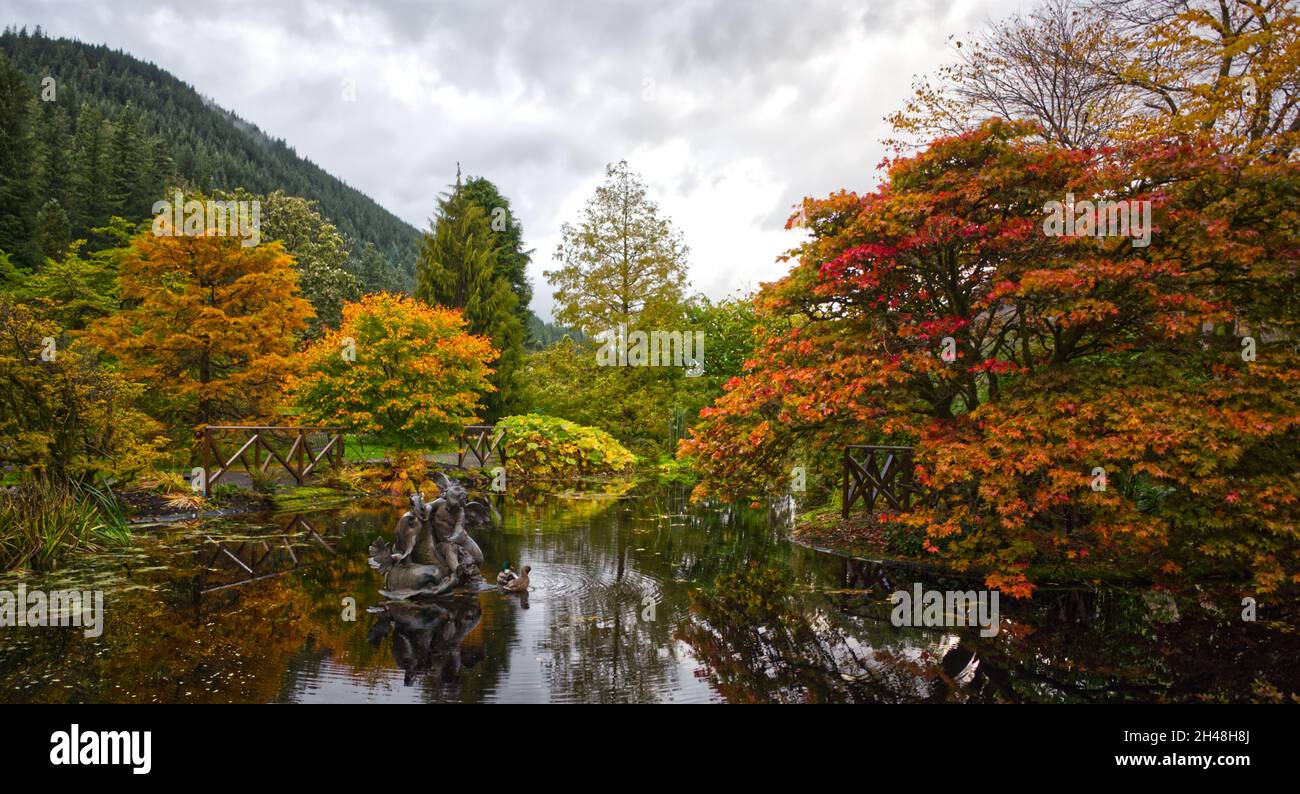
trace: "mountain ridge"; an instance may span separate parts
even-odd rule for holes
[[[39,94],[43,77],[54,77],[58,102],[73,116],[84,103],[98,108],[110,122],[129,104],[140,114],[143,130],[166,143],[177,175],[201,191],[245,189],[264,194],[278,189],[316,202],[318,210],[340,230],[356,258],[367,243],[373,244],[393,267],[396,281],[411,287],[422,233],[355,187],[295,151],[284,139],[274,137],[157,64],[104,44],[90,44],[76,39],[48,37],[37,27],[33,33],[7,28],[0,36],[0,51],[26,76],[34,93]]]

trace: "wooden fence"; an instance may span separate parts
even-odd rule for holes
[[[299,486],[324,463],[340,467],[344,460],[344,437],[341,430],[333,428],[266,426],[205,426],[200,430],[204,479],[202,492],[205,497],[219,480],[241,464],[251,480],[255,478],[254,470],[265,476],[273,463],[288,472]],[[234,434],[236,443],[245,438],[233,454],[226,456],[218,442]],[[282,440],[286,435],[293,438],[292,443],[284,453],[271,442]],[[316,451],[311,448],[309,436],[323,436],[324,440]]]
[[[860,498],[864,501],[868,513],[875,512],[878,500],[896,511],[909,510],[915,488],[913,478],[913,447],[847,445],[844,451],[842,517],[847,518],[854,503]]]
[[[464,428],[461,439],[461,447],[458,452],[457,466],[464,469],[467,458],[475,460],[477,467],[484,467],[495,453],[499,465],[506,466],[505,428],[498,429],[495,425],[473,425]]]

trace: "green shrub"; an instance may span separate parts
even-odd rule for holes
[[[265,471],[258,467],[254,467],[247,473],[250,481],[250,486],[254,492],[260,495],[267,495],[275,493],[278,487],[278,483],[276,477],[276,473],[270,469]]]
[[[636,457],[604,430],[583,426],[563,419],[535,414],[506,417],[497,423],[506,430],[507,472],[512,476],[548,478],[572,478],[586,476],[606,476],[625,472],[635,464]]]
[[[226,503],[236,501],[246,496],[246,491],[238,486],[231,483],[224,483],[219,483],[210,489],[210,496],[214,501]]]

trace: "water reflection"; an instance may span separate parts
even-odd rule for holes
[[[411,686],[419,676],[427,676],[439,685],[457,685],[463,668],[472,668],[484,659],[481,635],[475,641],[467,644],[466,639],[482,620],[482,609],[478,595],[458,595],[423,603],[401,602],[387,602],[371,609],[376,618],[368,633],[370,643],[376,647],[389,640],[394,663],[404,671],[404,685]]]
[[[95,641],[72,629],[0,629],[0,702],[523,701],[646,702],[722,700],[748,702],[1065,701],[1251,699],[1265,691],[1300,692],[1296,664],[1300,641],[1280,623],[1237,620],[1239,594],[1221,585],[1153,595],[1150,589],[1043,589],[1030,604],[1003,599],[999,634],[985,638],[975,629],[898,628],[890,623],[889,593],[920,581],[935,589],[969,589],[973,583],[904,565],[848,560],[789,544],[783,530],[793,506],[787,502],[763,512],[727,506],[690,506],[685,489],[619,485],[562,496],[515,492],[494,505],[504,518],[500,526],[474,532],[491,572],[505,562],[532,566],[532,588],[525,598],[492,591],[423,603],[391,603],[379,593],[382,578],[366,564],[367,546],[379,535],[389,536],[405,504],[371,503],[312,513],[203,521],[139,532],[136,545],[47,577],[26,580],[29,587],[104,589],[106,606],[105,634]],[[1287,605],[1264,604],[1262,612],[1278,621]],[[0,578],[0,589],[14,589],[15,576]]]
[[[334,556],[335,550],[308,518],[300,514],[293,514],[287,519],[283,530],[271,537],[241,538],[235,537],[218,539],[205,534],[206,545],[197,552],[205,557],[197,583],[201,595],[288,573],[314,561],[310,555],[301,556],[294,546],[302,546],[301,540],[308,537],[318,545],[312,550],[321,550],[325,555]],[[234,580],[225,581],[230,573],[234,575]]]

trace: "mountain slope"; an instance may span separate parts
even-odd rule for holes
[[[168,149],[178,177],[201,190],[245,188],[255,193],[267,193],[277,189],[318,202],[318,208],[346,237],[356,258],[367,243],[373,244],[394,267],[398,282],[411,286],[421,233],[366,196],[299,155],[282,140],[272,139],[252,124],[223,109],[185,83],[159,67],[108,47],[43,36],[38,32],[6,30],[0,37],[0,50],[29,80],[33,93],[40,93],[42,77],[55,77],[58,104],[74,117],[83,104],[99,109],[111,122],[130,104],[147,134],[158,137]]]

